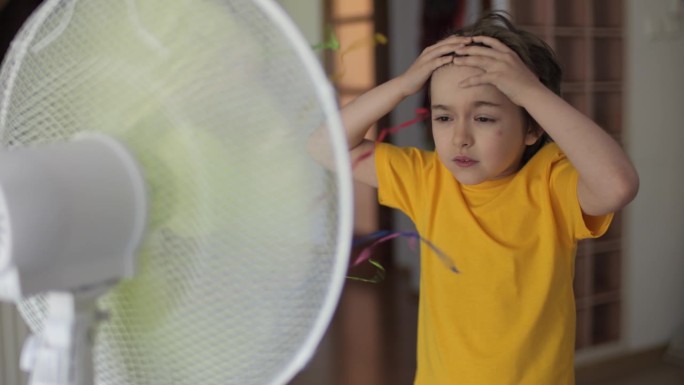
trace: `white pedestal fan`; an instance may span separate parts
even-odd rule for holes
[[[332,91],[309,46],[280,9],[268,0],[48,0],[34,13],[16,37],[0,73],[0,299],[17,302],[34,335],[25,346],[21,364],[31,371],[30,384],[283,384],[308,362],[331,318],[344,281],[351,234],[351,191],[349,161]],[[312,133],[321,127],[327,130],[327,141],[316,144],[328,148],[335,172],[326,171],[308,155],[307,144]]]

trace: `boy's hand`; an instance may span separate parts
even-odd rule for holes
[[[397,78],[400,82],[402,95],[406,97],[418,92],[436,69],[444,65],[451,63],[454,57],[453,53],[472,41],[472,37],[452,36],[424,49],[420,55],[407,71]]]
[[[526,66],[515,52],[497,39],[486,36],[472,36],[473,43],[480,43],[488,46],[473,45],[461,47],[455,51],[459,55],[453,59],[454,64],[476,67],[484,71],[482,75],[476,75],[463,80],[459,85],[463,87],[475,86],[485,84],[490,84],[496,87],[516,104],[522,106],[524,102],[524,95],[530,90],[543,85],[531,70]]]

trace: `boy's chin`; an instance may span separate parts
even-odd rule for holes
[[[470,175],[464,175],[453,173],[452,174],[458,182],[462,185],[476,185],[484,182],[488,179],[481,177]]]
[[[481,184],[487,182],[492,182],[497,180],[509,178],[512,174],[499,175],[495,176],[485,175],[474,173],[469,175],[467,172],[463,173],[456,173],[452,172],[452,174],[458,182],[462,185],[473,186]]]

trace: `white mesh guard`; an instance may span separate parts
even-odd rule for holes
[[[265,0],[48,0],[31,18],[13,44],[0,73],[0,143],[7,148],[64,140],[82,131],[105,132],[126,144],[143,168],[150,199],[149,227],[139,256],[137,278],[121,283],[99,303],[111,313],[111,319],[100,326],[94,347],[97,384],[282,384],[292,378],[311,356],[332,316],[343,282],[351,234],[351,195],[349,162],[331,89],[309,46],[278,7]],[[329,152],[334,154],[336,173],[329,173],[312,160],[306,149],[307,138],[322,124],[330,128]],[[23,302],[22,311],[34,332],[40,330],[45,311],[40,296]]]

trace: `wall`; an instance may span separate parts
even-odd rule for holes
[[[680,327],[684,327],[684,173],[684,76],[684,43],[682,19],[684,15],[679,16],[679,33],[652,41],[646,33],[647,22],[666,16],[668,9],[677,1],[665,0],[647,1],[639,0],[626,0],[628,33],[626,50],[627,86],[625,109],[626,147],[640,174],[641,184],[639,194],[626,211],[627,219],[625,238],[625,305],[624,343],[629,350],[638,350],[666,343]]]
[[[306,40],[313,45],[323,40],[323,0],[309,0],[305,1],[297,0],[276,0],[278,2],[299,28]]]
[[[391,78],[398,76],[408,69],[421,52],[420,33],[422,6],[421,2],[413,0],[393,0],[388,2],[389,22],[388,40],[389,44],[389,74]],[[405,239],[398,239],[393,242],[394,259],[398,266],[409,271],[411,284],[414,289],[418,292],[420,257],[418,252],[410,249]],[[421,123],[400,131],[391,137],[391,141],[395,144],[403,146],[416,146],[424,148],[428,146],[425,134],[425,125]],[[416,117],[415,110],[422,104],[422,93],[407,98],[389,115],[393,126]],[[392,210],[394,226],[396,231],[415,231],[415,227],[409,218],[397,210]]]

